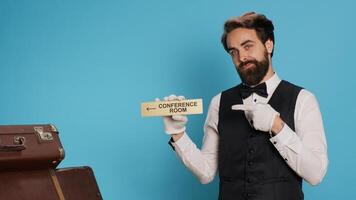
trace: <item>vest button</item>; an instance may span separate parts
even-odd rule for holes
[[[247,181],[248,183],[252,183],[253,182],[251,178],[248,178]]]
[[[249,148],[249,153],[254,153],[255,151],[255,150],[251,148],[250,150]]]
[[[252,161],[248,161],[248,165],[251,166],[252,166],[253,162]]]

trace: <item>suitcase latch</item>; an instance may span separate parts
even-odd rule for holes
[[[40,141],[52,141],[53,139],[53,137],[51,133],[49,132],[45,132],[43,131],[43,127],[34,127],[34,129],[39,138]]]
[[[25,137],[21,136],[15,136],[14,139],[14,144],[19,145],[24,145],[26,140]]]

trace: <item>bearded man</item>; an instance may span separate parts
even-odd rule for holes
[[[326,173],[328,164],[327,147],[321,115],[316,97],[309,91],[279,78],[272,66],[272,59],[275,41],[273,22],[263,15],[250,12],[241,16],[233,18],[225,22],[222,40],[223,47],[230,55],[242,82],[236,86],[222,92],[215,96],[211,101],[204,127],[204,135],[202,149],[197,148],[188,135],[185,126],[187,122],[187,116],[178,115],[163,117],[165,132],[171,136],[169,143],[187,168],[205,185],[214,179],[217,170],[220,178],[219,191],[219,200],[225,200],[254,199],[259,200],[301,200],[305,198],[302,189],[302,179],[312,185],[316,185],[321,182]],[[183,96],[170,95],[164,100],[183,100]]]

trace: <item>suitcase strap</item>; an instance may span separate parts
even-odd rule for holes
[[[0,145],[0,151],[4,151],[8,152],[13,151],[21,151],[26,149],[25,144],[25,138],[21,136],[19,137],[14,137],[14,145]]]
[[[65,198],[63,192],[61,188],[57,177],[55,173],[54,169],[49,169],[49,170],[53,184],[54,184],[56,191],[60,200],[65,200]]]
[[[23,145],[0,145],[0,151],[5,151],[9,152],[10,151],[21,151],[26,149],[27,148]]]

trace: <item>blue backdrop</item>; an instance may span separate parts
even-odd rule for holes
[[[202,128],[210,100],[214,95],[240,82],[228,55],[224,51],[220,42],[224,20],[251,10],[263,13],[274,21],[276,40],[273,64],[280,77],[307,88],[317,96],[322,111],[328,145],[330,165],[324,181],[318,186],[312,187],[304,182],[305,200],[324,199],[353,199],[356,195],[354,187],[356,162],[354,141],[356,137],[353,130],[356,110],[353,101],[356,95],[350,93],[356,84],[354,63],[356,40],[355,13],[356,4],[351,1],[249,1],[232,0],[228,1],[174,1],[154,0],[88,1],[42,0],[23,1],[1,0],[0,8],[0,124],[19,124],[52,123],[57,126],[67,155],[60,167],[90,165],[94,170],[104,199],[130,199],[134,200],[149,199],[217,199],[218,189],[217,177],[210,185],[201,185],[181,163],[167,144],[168,136],[164,134],[161,118],[140,118],[140,103],[173,93],[184,95],[189,98],[204,98],[204,115],[189,116],[188,133],[200,147],[203,134]]]

